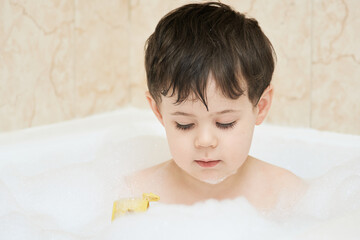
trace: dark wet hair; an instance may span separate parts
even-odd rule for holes
[[[147,39],[145,54],[145,64],[148,88],[151,95],[157,103],[161,103],[161,95],[165,96],[177,94],[177,99],[176,103],[180,103],[187,99],[190,94],[201,100],[207,108],[206,89],[209,74],[212,73],[217,86],[226,97],[237,100],[247,89],[247,96],[255,107],[264,90],[270,85],[274,68],[275,52],[269,40],[262,31],[255,19],[248,18],[243,14],[235,11],[227,5],[217,2],[206,2],[208,3],[191,4],[185,5],[172,11],[163,17],[156,27],[155,32]]]

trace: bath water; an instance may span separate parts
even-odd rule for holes
[[[89,118],[9,133],[0,135],[0,239],[148,239],[341,239],[356,239],[360,234],[359,226],[360,218],[360,136],[356,136],[323,132],[307,129],[297,129],[266,125],[256,128],[251,152],[252,156],[285,168],[306,179],[309,183],[310,187],[304,197],[290,210],[277,209],[270,213],[263,213],[256,210],[242,197],[232,200],[217,201],[212,199],[190,206],[152,202],[148,211],[144,213],[130,214],[111,221],[112,202],[123,196],[131,197],[132,193],[123,180],[124,176],[137,170],[157,164],[170,158],[163,129],[149,111],[129,108],[118,111]]]

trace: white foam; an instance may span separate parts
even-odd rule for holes
[[[266,125],[256,129],[251,155],[289,169],[300,176],[309,179],[310,187],[304,198],[293,208],[284,212],[277,210],[270,214],[261,214],[243,198],[221,201],[210,200],[190,206],[152,203],[148,212],[121,217],[110,223],[112,202],[122,196],[129,196],[130,192],[123,180],[123,176],[130,172],[168,160],[170,156],[162,127],[149,111],[128,108],[123,110],[86,119],[0,135],[0,239],[155,239],[320,239],[337,239],[343,235],[347,239],[355,238],[360,235],[357,224],[360,220],[360,137],[347,135],[327,133],[311,130],[302,130]]]

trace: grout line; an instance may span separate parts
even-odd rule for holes
[[[314,41],[313,37],[314,18],[313,13],[314,13],[313,9],[313,5],[315,0],[310,0],[310,41],[310,99],[309,103],[310,107],[309,116],[309,127],[311,128],[313,127],[312,120],[312,112],[313,94],[313,41]]]
[[[127,85],[128,89],[129,89],[127,98],[127,102],[131,104],[133,103],[133,94],[134,96],[133,90],[131,86],[133,80],[132,67],[131,69],[132,63],[131,65],[132,57],[132,50],[134,46],[133,47],[132,40],[132,30],[131,32],[132,26],[132,12],[131,1],[133,0],[127,0],[128,8],[128,22],[127,26],[128,26],[126,33],[127,35],[127,39],[130,44],[130,46],[127,51],[128,51],[128,58],[127,62],[128,66],[127,75],[128,75],[127,82],[128,80]]]
[[[76,28],[78,19],[77,18],[77,12],[78,0],[74,0],[73,2],[74,16],[73,14],[74,19],[73,34],[73,78],[73,95],[74,117],[76,120],[79,116],[79,113],[78,108],[79,108],[78,104],[77,89],[77,74],[76,70],[77,62],[77,48],[76,50],[77,42],[77,35]]]

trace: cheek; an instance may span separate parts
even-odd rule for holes
[[[252,138],[253,133],[253,129],[251,128],[244,129],[240,128],[240,129],[236,131],[228,137],[223,139],[227,141],[222,141],[222,152],[227,155],[228,158],[233,159],[235,160],[233,161],[238,161],[245,160],[248,155],[250,149]],[[238,156],[235,159],[234,156]]]
[[[185,134],[174,128],[167,128],[166,131],[167,138],[170,151],[172,155],[175,160],[179,160],[182,158],[186,158],[187,153],[189,153],[191,148],[191,139],[189,138],[189,134]]]

